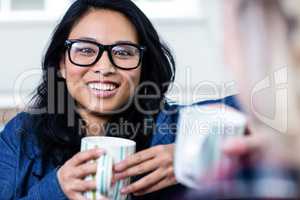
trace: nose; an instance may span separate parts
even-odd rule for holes
[[[101,73],[103,75],[107,75],[115,72],[116,70],[114,66],[110,60],[109,57],[108,53],[105,50],[101,56],[97,63],[95,63],[95,64],[92,68],[93,72],[96,73]]]

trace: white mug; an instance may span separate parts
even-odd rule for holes
[[[97,186],[97,190],[87,192],[83,195],[88,199],[95,200],[105,197],[114,200],[123,200],[127,199],[127,195],[121,195],[120,190],[125,186],[129,185],[130,179],[128,178],[124,180],[117,181],[114,185],[112,185],[113,169],[114,164],[123,160],[128,156],[135,152],[136,144],[134,141],[126,139],[114,137],[99,136],[83,137],[81,143],[81,151],[84,151],[95,148],[100,148],[105,150],[105,154],[100,157],[96,160],[97,164],[97,171],[96,175],[91,175],[85,178],[88,180],[96,180]]]
[[[175,148],[175,175],[178,182],[187,186],[197,189],[201,189],[201,186],[205,187],[202,180],[206,180],[220,165],[226,165],[226,157],[223,157],[222,150],[221,151],[222,142],[229,137],[238,137],[244,134],[246,123],[246,117],[242,114],[229,108],[225,108],[220,105],[216,105],[214,106],[191,106],[184,108],[180,111],[177,133]]]

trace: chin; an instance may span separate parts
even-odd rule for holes
[[[86,107],[89,111],[95,113],[95,114],[104,115],[112,115],[117,114],[121,112],[123,111],[121,110],[125,110],[120,107],[122,106],[114,105],[96,105],[92,107],[90,105]]]
[[[81,104],[83,108],[87,109],[90,112],[101,115],[112,115],[117,114],[127,109],[128,107],[128,102],[129,96],[128,98],[124,98],[124,97],[129,95],[122,93],[123,94],[119,93],[117,95],[111,98],[101,98],[91,95],[92,98],[84,98],[82,99],[80,104]],[[124,99],[128,99],[125,102]]]

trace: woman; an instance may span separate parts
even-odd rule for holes
[[[43,62],[43,79],[37,90],[33,103],[29,111],[21,113],[8,123],[1,135],[0,142],[0,199],[84,199],[83,192],[95,189],[95,182],[84,181],[84,177],[96,172],[96,166],[88,161],[101,156],[101,150],[92,150],[85,152],[79,152],[81,138],[85,136],[104,135],[129,138],[136,141],[138,152],[124,161],[115,166],[116,175],[114,179],[121,179],[130,176],[138,177],[130,186],[122,189],[121,193],[134,194],[134,199],[169,199],[174,192],[179,191],[180,186],[176,185],[173,169],[173,143],[175,138],[174,133],[179,107],[175,105],[171,106],[166,103],[165,95],[170,83],[174,80],[175,70],[174,59],[167,47],[161,43],[159,36],[146,16],[130,0],[77,0],[72,5],[56,28],[45,55]],[[224,100],[227,104],[235,105],[231,97]]]

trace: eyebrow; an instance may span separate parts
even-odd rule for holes
[[[98,41],[94,38],[86,37],[80,37],[79,39],[83,40],[94,41],[92,42],[96,42]]]
[[[119,40],[117,41],[116,41],[112,44],[122,43],[126,43],[135,44],[137,43],[127,40]],[[85,37],[81,37],[78,39],[85,40],[86,40],[99,43],[95,38]]]

